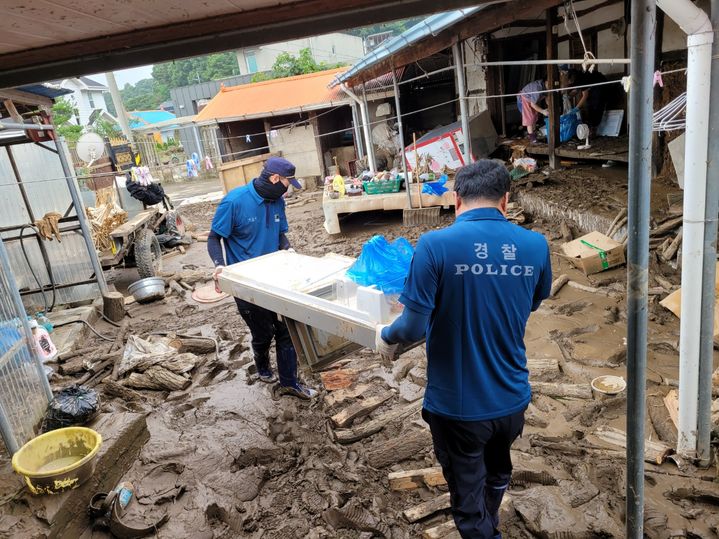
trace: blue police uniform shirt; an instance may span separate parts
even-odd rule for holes
[[[458,216],[455,223],[444,229],[424,234],[419,240],[400,301],[406,306],[429,317],[427,336],[427,384],[423,406],[430,412],[456,420],[476,421],[500,418],[524,410],[531,398],[524,342],[525,327],[529,316],[549,294],[551,287],[551,264],[548,245],[543,235],[510,223],[496,208],[481,208],[468,211]]]
[[[212,221],[211,229],[225,240],[226,260],[229,265],[278,251],[280,234],[288,232],[288,225],[285,213],[285,203],[283,198],[273,201],[266,201],[259,195],[252,182],[247,185],[233,189],[220,202]]]

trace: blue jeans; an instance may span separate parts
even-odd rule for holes
[[[462,539],[488,539],[499,537],[499,509],[502,498],[511,478],[512,467],[509,447],[521,433],[524,425],[524,410],[509,416],[485,421],[457,421],[423,410],[421,414],[430,427],[435,454],[441,466],[450,491],[452,515]]]

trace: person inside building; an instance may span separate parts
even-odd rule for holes
[[[248,184],[231,190],[221,201],[212,220],[211,231],[208,238],[208,252],[215,266],[214,276],[216,289],[219,293],[218,279],[226,262],[233,264],[281,250],[290,250],[290,244],[286,234],[288,230],[283,196],[291,185],[300,190],[301,185],[295,178],[295,166],[287,160],[279,157],[270,157],[267,161],[259,177]],[[270,349],[274,338],[279,379],[279,394],[285,394],[308,400],[316,396],[316,391],[300,383],[297,374],[297,357],[286,324],[273,312],[237,298],[235,298],[239,312],[252,334],[252,347],[259,380],[266,383],[273,383],[277,380],[270,365]]]
[[[542,235],[511,223],[505,217],[511,181],[505,166],[492,160],[481,160],[458,170],[455,181],[456,222],[447,228],[423,234],[419,239],[400,301],[404,306],[403,314],[389,326],[377,325],[376,349],[383,358],[395,359],[399,343],[415,343],[426,337],[427,365],[427,383],[422,414],[431,431],[435,453],[450,491],[453,517],[462,539],[501,538],[498,530],[500,504],[511,477],[510,445],[522,433],[525,411],[531,398],[524,341],[525,328],[529,316],[549,295],[552,281],[549,246]]]
[[[572,111],[580,113],[582,123],[587,123],[593,135],[601,122],[606,108],[607,100],[606,79],[604,75],[597,70],[596,66],[592,71],[584,71],[580,69],[568,69],[566,75],[562,80],[567,80],[567,86],[571,88],[568,92],[570,98],[574,100],[574,107]]]
[[[526,127],[530,143],[536,143],[537,139],[535,129],[540,115],[548,116],[548,110],[540,106],[541,101],[546,103],[546,94],[547,82],[544,80],[535,80],[523,87],[520,93],[517,97],[517,105],[522,118],[522,125]]]

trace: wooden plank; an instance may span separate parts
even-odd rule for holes
[[[559,363],[558,359],[552,358],[536,358],[534,359],[527,359],[527,367],[530,373],[530,377],[539,377],[554,374],[559,372]]]
[[[335,414],[330,418],[335,427],[343,428],[351,424],[355,420],[366,416],[376,409],[388,400],[392,398],[393,392],[385,392],[385,393],[357,401],[341,411]]]
[[[399,491],[404,490],[409,490],[425,486],[437,486],[447,484],[443,475],[441,467],[426,468],[413,470],[393,472],[388,474],[389,486],[391,490]]]
[[[439,525],[427,529],[422,532],[422,539],[461,539],[461,535],[459,533],[453,520],[450,520]]]
[[[394,409],[381,416],[352,429],[339,429],[334,432],[335,437],[338,442],[344,444],[355,442],[380,431],[388,424],[395,421],[409,418],[422,409],[422,399],[420,399],[403,407]]]
[[[142,226],[155,216],[157,212],[156,210],[146,210],[139,213],[131,219],[116,228],[111,232],[110,236],[114,238],[121,237],[125,237],[134,232],[137,228]]]
[[[553,298],[564,286],[564,285],[568,283],[570,279],[566,274],[562,274],[556,278],[551,286],[550,293],[550,298]]]
[[[328,391],[338,390],[347,388],[355,382],[359,373],[356,369],[333,369],[333,370],[321,372],[320,375],[324,388]]]
[[[327,407],[330,407],[336,404],[338,404],[346,400],[358,397],[371,388],[370,384],[358,384],[358,386],[337,390],[327,394],[324,399]]]
[[[450,493],[445,493],[433,499],[415,506],[404,511],[403,514],[410,523],[414,523],[435,513],[450,508]]]
[[[651,463],[658,464],[662,464],[668,456],[674,453],[674,449],[667,445],[662,443],[650,440],[645,440],[645,445],[644,460]],[[607,426],[600,426],[595,430],[594,435],[604,442],[613,445],[626,448],[626,433],[618,429]]]
[[[679,430],[679,409],[678,394],[677,390],[673,389],[667,393],[663,400],[664,404],[675,427]]]
[[[566,384],[554,383],[536,382],[530,380],[530,384],[532,392],[542,394],[551,397],[573,398],[589,400],[593,399],[592,389],[590,384]]]
[[[404,432],[388,441],[382,443],[367,453],[367,463],[374,468],[383,468],[400,462],[405,460],[414,458],[432,446],[432,440],[430,432],[425,429],[420,430],[414,430],[409,433]]]

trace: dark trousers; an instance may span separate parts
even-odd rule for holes
[[[450,491],[452,515],[462,539],[479,539],[499,537],[498,525],[500,504],[511,477],[512,467],[509,447],[521,433],[524,425],[524,410],[512,415],[487,421],[459,421],[446,418],[423,409],[422,416],[430,427],[435,454],[441,466]]]
[[[240,314],[250,330],[252,337],[251,343],[255,361],[258,371],[270,371],[269,352],[274,338],[276,346],[278,371],[281,385],[288,386],[296,383],[297,377],[296,355],[286,324],[278,318],[276,313],[239,299],[235,298],[236,303]]]

